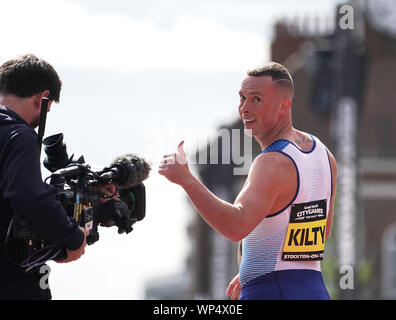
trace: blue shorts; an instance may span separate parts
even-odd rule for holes
[[[312,270],[302,269],[294,269],[292,270],[287,270],[275,271],[256,278],[250,281],[242,287],[241,296],[240,300],[331,300],[324,284],[321,272]]]

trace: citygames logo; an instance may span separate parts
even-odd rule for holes
[[[304,220],[307,216],[314,215],[314,214],[318,216],[316,217],[320,217],[324,216],[324,212],[323,208],[320,208],[319,205],[314,205],[310,206],[304,207],[304,210],[296,212],[296,219],[294,220]]]

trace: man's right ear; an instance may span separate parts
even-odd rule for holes
[[[281,106],[280,110],[281,109],[282,110],[289,111],[291,109],[292,103],[291,99],[290,98],[286,98],[282,101]]]
[[[36,108],[41,109],[42,99],[43,97],[48,98],[49,94],[50,94],[49,90],[45,90],[45,91],[40,92],[34,95],[34,104]],[[48,105],[49,105],[48,109],[49,111],[51,102],[50,100]]]

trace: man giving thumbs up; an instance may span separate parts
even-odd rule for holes
[[[242,241],[242,257],[239,275],[232,280],[227,294],[237,298],[241,287],[240,299],[330,299],[321,276],[320,260],[323,259],[325,240],[330,236],[337,169],[335,159],[323,143],[317,137],[293,128],[291,110],[294,91],[293,80],[284,66],[272,62],[249,72],[241,85],[238,111],[247,133],[252,135],[261,147],[262,151],[253,162],[244,185],[233,204],[223,201],[206,188],[189,170],[182,142],[178,146],[176,153],[164,156],[159,168],[159,173],[183,188],[204,220],[218,232],[232,241]]]

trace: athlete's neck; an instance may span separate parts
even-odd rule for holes
[[[265,135],[261,136],[255,136],[256,141],[260,144],[261,149],[264,150],[270,145],[277,140],[284,139],[289,140],[293,140],[295,135],[295,131],[296,131],[292,126],[291,122],[286,122],[283,124],[275,127],[271,130]]]

